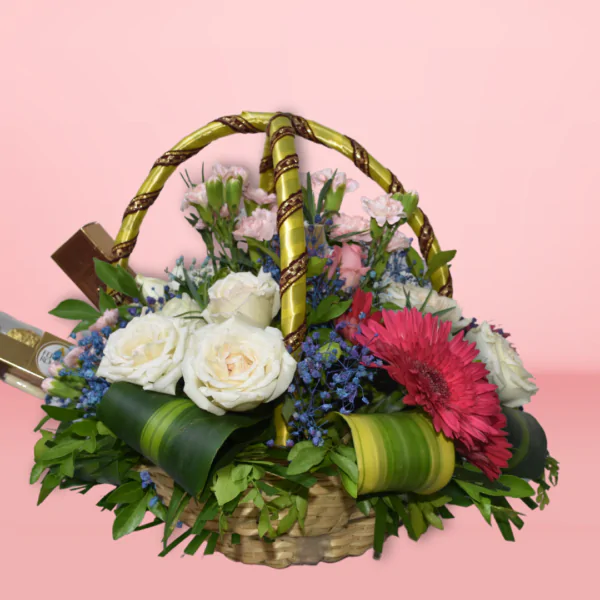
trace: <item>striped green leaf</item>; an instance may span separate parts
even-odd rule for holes
[[[357,457],[358,473],[358,496],[381,492],[403,492],[410,491],[425,495],[434,493],[445,486],[450,480],[454,471],[455,455],[453,443],[440,433],[436,433],[429,418],[420,412],[413,411],[391,414],[362,414],[340,415],[350,428]]]
[[[116,383],[111,386],[104,396],[98,408],[98,417],[115,435],[170,475],[188,494],[195,496],[203,489],[213,468],[225,466],[224,461],[230,461],[233,449],[238,451],[263,432],[268,425],[272,409],[245,413],[228,413],[222,416],[217,416],[200,409],[188,398],[171,396],[144,390],[138,386],[127,383]]]
[[[512,446],[513,455],[508,464],[508,468],[504,472],[515,476],[531,479],[536,479],[542,476],[547,454],[547,441],[545,433],[538,421],[530,414],[524,411],[504,407],[503,411],[507,419],[506,431],[508,432],[508,440]]]

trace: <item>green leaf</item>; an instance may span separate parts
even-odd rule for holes
[[[219,537],[217,533],[216,532],[212,532],[206,546],[204,551],[204,555],[212,555],[215,551],[216,547]]]
[[[65,300],[48,313],[57,317],[72,320],[89,320],[94,321],[98,319],[101,315],[94,307],[80,300]]]
[[[409,503],[408,507],[409,517],[416,540],[418,540],[426,531],[428,526],[423,514],[420,508],[417,503]]]
[[[117,515],[113,524],[113,539],[116,540],[134,531],[141,523],[146,512],[148,499],[143,497],[136,502],[135,502],[124,507]]]
[[[317,482],[317,478],[311,475],[305,474],[304,473],[296,475],[289,474],[288,469],[280,465],[265,465],[265,470],[275,474],[294,483],[296,483],[304,487],[309,488],[313,486]]]
[[[59,470],[60,474],[71,479],[74,475],[74,453],[69,455],[61,462]]]
[[[175,483],[169,504],[165,521],[165,528],[163,538],[163,543],[166,544],[181,514],[185,509],[190,500],[190,496],[177,484]]]
[[[41,476],[43,472],[48,468],[44,465],[39,463],[35,463],[31,471],[30,478],[30,484],[33,484],[37,482]]]
[[[456,483],[472,498],[478,503],[480,500],[480,495],[484,494],[488,496],[499,497],[507,496],[516,498],[529,497],[535,493],[532,487],[525,481],[518,477],[511,475],[503,475],[498,479],[498,483],[505,487],[502,489],[497,489],[455,479]]]
[[[233,500],[242,492],[248,488],[248,476],[252,468],[250,465],[241,465],[235,466],[231,464],[217,471],[214,483],[212,487],[218,502],[222,506]],[[248,470],[239,471],[239,468],[244,468]]]
[[[116,437],[114,433],[107,427],[102,422],[98,421],[97,424],[97,430],[99,435],[104,436]]]
[[[298,512],[296,506],[291,506],[287,513],[279,522],[277,530],[277,535],[281,535],[288,532],[298,520]]]
[[[367,517],[369,516],[372,508],[371,502],[367,499],[364,499],[357,501],[357,508]]]
[[[315,309],[309,313],[307,321],[308,325],[314,325],[328,322],[337,318],[346,312],[352,303],[352,299],[341,302],[337,296],[329,296],[320,302],[316,309]]]
[[[294,496],[297,512],[297,518],[300,528],[304,533],[305,519],[307,514],[308,508],[308,493],[306,492],[303,494],[299,494]]]
[[[33,431],[36,432],[37,432],[50,420],[50,416],[46,415],[40,421]]]
[[[328,258],[321,258],[314,256],[309,259],[308,264],[307,273],[307,277],[311,277],[316,276],[323,274],[326,268]]]
[[[74,451],[81,449],[85,442],[84,440],[73,438],[66,438],[44,452],[43,459],[45,461],[51,461],[66,456]]]
[[[348,494],[353,498],[356,498],[358,495],[358,490],[357,481],[348,476],[344,471],[340,471],[340,477],[343,485]]]
[[[188,529],[174,540],[170,543],[164,547],[163,551],[159,555],[159,557],[164,557],[169,553],[176,547],[182,543],[187,538],[192,535],[191,529]]]
[[[47,498],[50,493],[60,485],[62,477],[59,473],[53,472],[48,472],[44,478],[41,486],[38,498],[37,504],[39,505]]]
[[[135,481],[131,481],[121,485],[114,490],[106,497],[109,502],[116,504],[125,504],[134,503],[140,500],[145,495],[140,483]]]
[[[104,289],[100,288],[99,291],[99,309],[102,314],[107,310],[111,310],[117,308],[116,302]]]
[[[287,471],[288,475],[297,475],[308,471],[313,467],[322,462],[326,454],[326,449],[322,446],[317,447],[311,444],[311,446],[302,448],[298,454],[291,461]]]
[[[441,251],[439,252],[429,260],[427,264],[428,268],[425,277],[429,279],[436,270],[450,262],[456,255],[456,250],[452,250],[448,251]]]
[[[383,501],[379,501],[374,505],[375,513],[375,524],[373,548],[375,558],[379,558],[383,550],[387,525],[388,512],[385,504]]]
[[[75,422],[68,429],[77,435],[86,437],[95,435],[97,430],[96,422],[90,419],[87,419]]]
[[[83,413],[79,410],[66,408],[57,407],[49,405],[45,405],[41,407],[47,414],[51,418],[57,421],[66,422],[72,421],[81,417]]]
[[[261,509],[259,518],[258,529],[258,534],[261,538],[268,534],[272,538],[276,537],[276,533],[271,524],[269,512],[266,506]]]
[[[355,483],[359,482],[358,481],[358,469],[355,459],[354,461],[350,458],[341,453],[336,450],[330,452],[329,456],[334,463]]]
[[[402,194],[395,194],[393,197],[401,202],[403,206],[403,210],[408,220],[411,217],[415,210],[418,204],[419,199],[418,195],[409,192]]]
[[[424,263],[422,258],[414,248],[410,247],[407,251],[407,262],[413,274],[414,274],[418,277],[422,277],[424,273]]]
[[[208,530],[204,530],[199,534],[194,536],[194,537],[189,543],[184,550],[184,554],[188,555],[193,556],[201,546],[212,533]]]
[[[195,522],[192,528],[193,534],[200,534],[205,526],[207,521],[214,519],[219,514],[219,505],[214,495],[211,495],[204,505]]]
[[[99,279],[109,287],[131,298],[140,297],[139,289],[133,276],[119,265],[114,265],[94,258],[95,272]]]
[[[304,203],[304,212],[308,222],[310,223],[314,223],[316,211],[316,207],[313,190],[311,176],[309,171],[307,174],[307,184],[305,189],[305,193],[306,197]]]

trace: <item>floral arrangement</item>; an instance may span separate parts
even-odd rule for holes
[[[71,488],[84,493],[99,483],[114,486],[97,505],[115,513],[113,538],[158,525],[164,528],[162,556],[186,541],[184,554],[212,553],[224,543],[238,545],[242,539],[230,522],[248,506],[259,540],[267,546],[292,532],[301,537],[308,525],[312,489],[325,479],[339,481],[346,501],[373,524],[371,544],[379,556],[385,539],[404,530],[415,541],[431,527],[442,529],[454,506],[476,507],[489,525],[494,521],[507,541],[523,526],[522,513],[510,503],[516,500],[531,510],[547,506],[549,485],[557,483],[558,463],[548,454],[543,429],[525,407],[538,390],[505,331],[464,316],[458,302],[435,291],[431,275],[454,258],[455,252],[441,252],[427,265],[401,230],[419,203],[417,193],[390,193],[361,200],[362,215],[341,213],[342,198],[359,186],[339,171],[326,170],[306,175],[302,191],[307,254],[305,338],[296,352],[288,346],[281,329],[281,257],[276,194],[250,187],[245,169],[215,165],[209,177],[194,183],[186,170],[182,212],[203,239],[208,255],[200,262],[179,260],[163,279],[132,275],[121,266],[96,260],[95,272],[113,294],[101,291],[99,309],[78,300],[63,301],[50,314],[77,321],[71,351],[55,353],[50,377],[42,384],[47,397],[30,481],[41,480],[40,503],[56,488]],[[158,489],[157,470],[170,479],[169,494]],[[193,521],[175,535],[192,504],[196,506]]]

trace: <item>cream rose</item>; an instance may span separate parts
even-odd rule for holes
[[[184,320],[151,313],[135,318],[123,329],[119,329],[110,335],[104,350],[104,355],[98,369],[97,374],[111,382],[127,381],[141,386],[145,389],[174,395],[176,383],[182,377],[182,364],[188,333],[188,325]]]
[[[209,303],[201,316],[209,323],[221,323],[234,316],[238,316],[244,319],[249,323],[258,327],[267,327],[280,310],[279,287],[270,274],[261,270],[258,276],[246,272],[242,273],[232,273],[215,283],[209,290]]]
[[[504,406],[516,408],[530,402],[531,398],[538,390],[537,386],[529,380],[534,376],[525,369],[520,357],[503,336],[493,331],[486,321],[472,329],[466,334],[465,339],[476,344],[479,354],[479,358],[485,363],[489,373],[488,380],[497,386],[497,392],[501,402]]]
[[[390,302],[401,308],[407,307],[407,295],[412,307],[421,308],[431,290],[431,294],[424,309],[424,313],[434,313],[447,310],[444,314],[438,315],[441,321],[452,321],[452,330],[455,332],[466,326],[470,322],[466,319],[463,319],[461,309],[455,300],[444,296],[439,295],[436,291],[406,283],[404,284],[392,281],[385,289],[380,298],[382,302]]]
[[[141,289],[141,292],[144,299],[149,297],[157,300],[160,298],[165,298],[165,294],[164,287],[170,285],[168,281],[157,278],[143,276],[138,274],[135,279],[136,282]]]
[[[220,324],[210,324],[191,335],[183,365],[184,391],[191,400],[201,408],[216,415],[223,415],[227,411],[244,412],[276,399],[287,390],[295,374],[296,362],[286,350],[281,332],[277,329],[269,327],[265,329],[251,325],[239,317],[234,317]]]
[[[201,317],[201,312],[200,307],[197,302],[190,297],[188,293],[183,293],[181,298],[175,297],[165,303],[159,314],[163,316],[175,318],[180,318],[184,324],[193,329],[204,326],[206,323]]]

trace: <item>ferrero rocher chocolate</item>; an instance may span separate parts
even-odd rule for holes
[[[48,376],[53,354],[58,350],[63,349],[67,351],[71,345],[66,341],[13,318],[5,313],[0,313],[0,380],[39,398],[43,398],[44,394],[40,387],[43,380]]]

